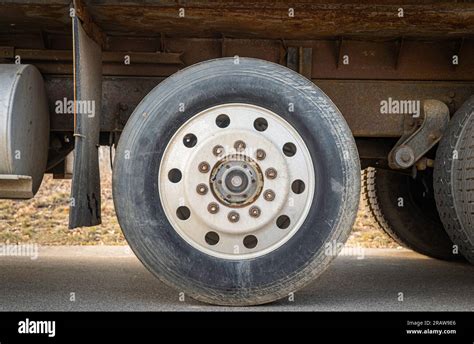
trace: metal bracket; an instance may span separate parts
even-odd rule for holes
[[[409,119],[405,121],[405,134],[403,135],[389,154],[388,159],[389,166],[393,169],[405,169],[411,167],[429,151],[441,138],[449,122],[449,110],[446,104],[437,100],[424,100],[422,107],[422,123],[418,128],[415,124],[415,119],[410,115]]]
[[[304,47],[300,46],[301,47],[288,47],[287,52],[287,67],[299,73],[307,78],[311,80],[312,74],[312,48],[308,47]]]
[[[401,58],[404,46],[404,37],[402,36],[401,38],[395,41],[395,62],[394,66],[395,70],[397,70],[400,64],[401,60]]]

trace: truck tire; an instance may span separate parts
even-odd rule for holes
[[[137,107],[125,127],[116,152],[113,180],[114,201],[119,222],[130,246],[146,267],[162,281],[197,300],[220,305],[253,305],[267,303],[287,296],[316,278],[324,271],[348,237],[356,215],[360,191],[360,166],[355,142],[343,117],[327,96],[310,81],[283,66],[252,58],[223,58],[200,63],[174,74],[151,91]]]
[[[362,190],[367,206],[380,228],[400,245],[427,256],[444,260],[456,260],[460,256],[453,253],[453,244],[444,229],[438,214],[432,190],[432,177],[429,173],[421,174],[414,180],[411,176],[385,170],[370,167],[363,171]]]
[[[436,201],[440,217],[448,234],[461,253],[470,262],[474,264],[474,141],[474,96],[470,97],[454,115],[450,122],[448,129],[444,134],[437,151],[434,172],[434,184]]]

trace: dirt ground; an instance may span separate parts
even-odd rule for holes
[[[71,180],[54,180],[51,175],[46,175],[39,191],[35,198],[27,201],[0,200],[0,243],[36,243],[42,245],[122,245],[126,243],[115,215],[112,197],[110,168],[106,157],[101,165],[102,183],[102,225],[94,227],[68,230],[68,211]],[[362,203],[351,235],[346,245],[372,248],[395,248],[399,246],[379,229]]]

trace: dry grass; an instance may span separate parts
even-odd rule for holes
[[[396,248],[401,247],[379,228],[366,208],[364,202],[361,200],[357,217],[350,236],[346,244],[348,246],[359,246],[367,248]]]
[[[71,180],[53,180],[50,174],[46,176],[40,189],[35,198],[27,201],[0,200],[0,243],[36,243],[42,245],[121,245],[126,244],[115,215],[112,197],[110,169],[105,156],[102,168],[102,225],[94,227],[68,230],[68,214]],[[378,228],[361,202],[361,207],[351,236],[347,244],[351,246],[374,247],[399,247],[389,237]]]

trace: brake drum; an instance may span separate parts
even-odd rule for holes
[[[16,192],[15,187],[9,188],[8,193],[0,196],[7,198],[25,198],[32,197],[37,191],[41,183],[46,167],[48,154],[49,136],[49,113],[45,88],[43,79],[37,68],[31,65],[0,64],[0,181],[15,180],[31,180],[27,191]]]

